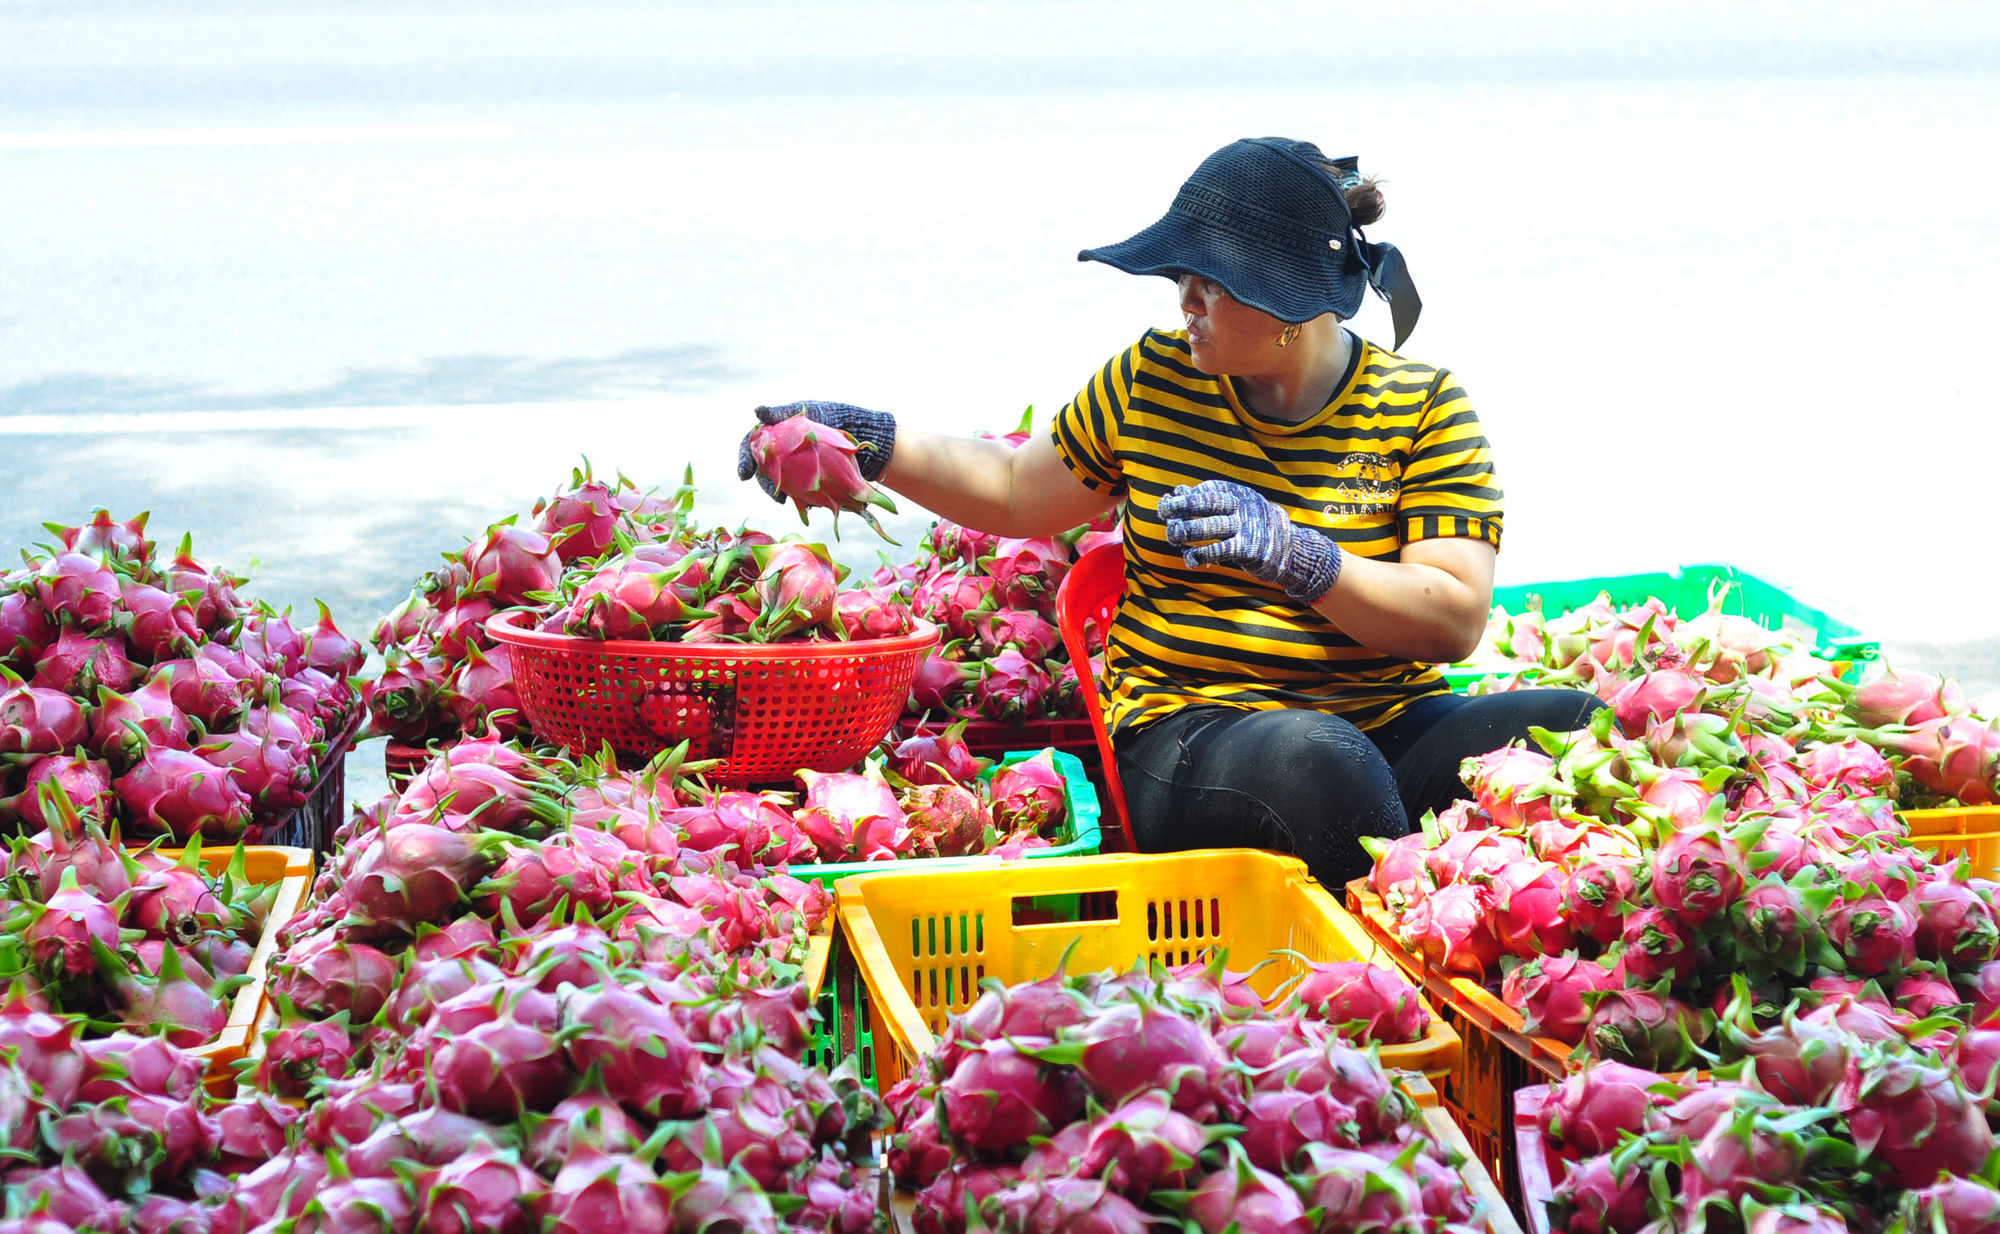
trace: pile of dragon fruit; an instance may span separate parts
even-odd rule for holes
[[[1667,1234],[1728,1229],[1755,1234],[1837,1234],[1851,1230],[1980,1234],[2000,1226],[2000,1165],[1992,1123],[1995,1063],[2000,1060],[2000,1029],[1972,1029],[1936,1049],[1913,1045],[1877,1018],[1788,1016],[1742,1036],[1742,1065],[1710,1077],[1670,1077],[1617,1062],[1596,1062],[1546,1090],[1537,1112],[1551,1169],[1550,1228],[1578,1234]]]
[[[796,832],[686,780],[676,752],[635,773],[524,752],[489,735],[439,753],[402,793],[355,815],[316,887],[317,904],[285,928],[270,990],[283,1015],[246,1077],[273,1095],[308,1098],[310,1112],[283,1150],[243,1180],[248,1224],[291,1216],[297,1230],[463,1231],[818,1230],[857,1234],[872,1228],[876,1197],[850,1170],[887,1115],[850,1069],[829,1075],[806,1067],[809,989],[799,981],[810,934],[821,929],[831,905],[825,891],[760,860],[781,855],[753,834]]]
[[[123,1032],[91,1038],[85,1017],[49,1012],[16,995],[0,1008],[0,1147],[10,1159],[0,1170],[8,1212],[0,1227],[12,1234],[67,1234],[71,1231],[185,1232],[250,1230],[269,1206],[241,1182],[286,1148],[302,1124],[299,1112],[261,1093],[215,1101],[203,1089],[208,1063],[165,1036]]]
[[[567,486],[534,507],[529,528],[512,519],[495,524],[419,582],[412,595],[380,620],[371,637],[386,663],[369,703],[374,731],[408,744],[424,744],[492,730],[507,738],[526,731],[506,649],[485,628],[489,618],[511,609],[525,610],[527,628],[584,638],[713,644],[875,639],[910,633],[916,627],[908,604],[878,588],[841,589],[847,568],[832,561],[823,545],[776,539],[756,529],[700,528],[694,525],[692,480],[665,498],[641,492],[622,476],[609,484],[580,469]]]
[[[1473,794],[1406,838],[1379,845],[1370,883],[1393,914],[1402,942],[1445,971],[1494,984],[1533,1030],[1614,1058],[1668,1069],[1728,1057],[1728,1041],[1710,1042],[1712,1026],[1729,999],[1729,974],[1747,974],[1760,1007],[1774,1013],[1800,995],[1837,1000],[1885,990],[1889,1015],[1908,1025],[1966,1001],[1959,988],[1979,981],[2000,942],[1991,883],[1910,844],[1895,806],[1905,779],[1970,800],[1990,773],[1956,754],[1932,758],[1907,752],[1915,732],[1994,733],[1954,710],[1956,694],[1937,680],[1893,673],[1858,687],[1821,674],[1822,664],[1777,649],[1781,636],[1752,635],[1726,618],[1679,622],[1657,609],[1541,630],[1550,645],[1573,637],[1605,707],[1573,734],[1537,733],[1538,749],[1514,746],[1466,761],[1464,779]]]
[[[28,828],[48,824],[50,794],[58,788],[81,813],[131,836],[256,840],[265,828],[305,802],[330,743],[344,733],[362,700],[349,675],[360,670],[366,651],[335,628],[323,604],[316,628],[298,631],[284,614],[242,601],[235,588],[245,580],[196,561],[186,537],[170,560],[158,561],[143,515],[119,523],[101,509],[88,525],[51,528],[58,541],[0,580],[0,756],[11,793],[0,800],[0,816]]]
[[[1332,1232],[1389,1229],[1435,1231],[1479,1228],[1479,1215],[1449,1153],[1428,1131],[1367,1044],[1415,1041],[1428,1029],[1428,1013],[1410,985],[1392,971],[1355,961],[1312,965],[1277,1013],[1218,957],[1210,963],[1045,979],[1007,987],[989,979],[982,994],[884,1098],[898,1125],[885,1162],[899,1184],[916,1190],[914,1220],[920,1234],[963,1234],[971,1221],[1000,1234],[1047,1234],[1078,1230],[1137,1233],[1157,1225],[1204,1231]]]
[[[279,883],[258,884],[246,877],[242,846],[215,876],[204,867],[198,842],[176,855],[151,847],[131,851],[109,841],[93,820],[78,815],[58,792],[52,800],[57,815],[49,829],[16,840],[0,860],[0,984],[8,1004],[39,1011],[89,1016],[94,1035],[112,1028],[161,1037],[190,1048],[210,1042],[227,1024],[234,994],[249,981],[254,951],[280,891]]]

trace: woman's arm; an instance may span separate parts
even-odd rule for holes
[[[973,529],[1007,537],[1039,537],[1069,530],[1115,506],[1121,498],[1097,493],[1078,480],[1064,464],[1047,433],[1033,436],[1017,450],[999,441],[946,436],[900,426],[881,483],[948,520]]]
[[[1314,606],[1314,610],[1361,645],[1386,654],[1420,662],[1451,663],[1467,659],[1477,647],[1489,617],[1497,552],[1490,543],[1470,538],[1436,538],[1405,545],[1396,563],[1343,553],[1337,581]]]

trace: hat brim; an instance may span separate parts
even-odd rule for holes
[[[1220,283],[1234,299],[1287,323],[1303,323],[1330,312],[1346,319],[1358,312],[1365,278],[1343,279],[1330,261],[1295,263],[1274,262],[1271,254],[1256,248],[1237,235],[1177,212],[1172,212],[1123,242],[1080,251],[1077,260],[1101,262],[1129,274],[1175,278],[1190,273]]]

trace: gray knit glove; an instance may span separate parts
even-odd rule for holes
[[[1176,486],[1159,504],[1169,544],[1182,549],[1184,562],[1191,568],[1219,566],[1237,569],[1284,590],[1290,598],[1310,608],[1332,588],[1341,568],[1342,550],[1329,538],[1314,529],[1296,526],[1287,513],[1250,487],[1230,481],[1208,480],[1194,486]]]
[[[801,401],[778,406],[760,406],[754,409],[757,418],[763,425],[773,425],[800,414],[846,433],[862,446],[854,457],[862,478],[871,482],[879,481],[894,449],[896,422],[893,415],[841,403],[814,401]],[[756,479],[768,496],[781,503],[785,500],[773,482],[759,472],[750,450],[750,434],[746,434],[739,448],[738,475],[740,480]]]

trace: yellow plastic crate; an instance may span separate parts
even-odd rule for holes
[[[1127,970],[1142,959],[1177,966],[1227,950],[1231,967],[1248,968],[1285,949],[1318,961],[1370,959],[1377,950],[1359,924],[1293,858],[1255,850],[1226,849],[1161,855],[1117,854],[1096,857],[1000,863],[998,867],[858,875],[837,884],[841,928],[862,972],[875,1036],[877,1081],[884,1091],[906,1075],[951,1016],[968,1009],[987,975],[1009,984],[1047,977],[1074,943],[1070,971]],[[1382,1063],[1392,1069],[1445,1074],[1459,1062],[1459,1037],[1432,1011],[1431,1029],[1420,1042],[1380,1047]],[[1256,973],[1251,984],[1266,997],[1304,970],[1298,959],[1280,955]],[[894,1048],[881,1048],[885,1030]]]
[[[227,1024],[215,1038],[189,1052],[207,1061],[205,1084],[210,1094],[226,1100],[235,1089],[234,1063],[248,1054],[264,1011],[268,969],[280,929],[300,910],[313,877],[311,850],[276,846],[245,846],[244,876],[258,884],[279,883],[279,892],[265,921],[247,972],[251,980],[235,993]],[[202,849],[201,861],[210,874],[220,874],[234,858],[234,848],[215,847]],[[165,857],[178,861],[185,850],[160,850]]]
[[[1968,869],[1973,876],[1992,878],[2000,873],[2000,806],[1961,806],[1952,808],[1904,811],[1902,816],[1910,828],[1909,842],[1914,846],[1931,850],[1941,859],[1964,855],[1968,860]]]

